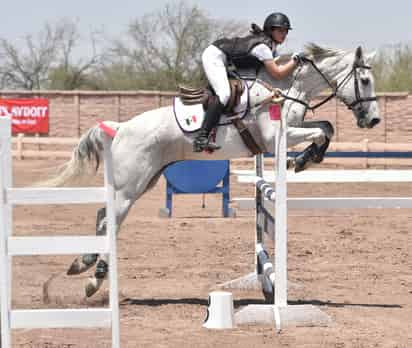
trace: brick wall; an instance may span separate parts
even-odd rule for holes
[[[63,91],[44,91],[40,92],[22,91],[0,91],[0,98],[33,98],[40,97],[49,99],[50,105],[50,136],[75,137],[79,136],[86,130],[95,124],[98,119],[106,120],[125,121],[145,111],[171,104],[174,93],[170,92],[146,91],[125,92]],[[365,139],[378,142],[399,143],[407,143],[411,142],[412,126],[412,96],[406,93],[381,93],[378,97],[382,121],[377,127],[371,130],[362,130],[357,128],[355,118],[351,111],[335,99],[319,108],[313,116],[310,111],[307,115],[307,119],[327,119],[335,126],[335,141],[344,142],[355,142]]]

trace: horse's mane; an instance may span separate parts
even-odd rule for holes
[[[329,57],[336,57],[345,54],[345,51],[338,49],[322,47],[320,45],[313,43],[309,43],[305,45],[304,52],[306,56],[314,60],[320,60]],[[292,54],[282,54],[275,58],[276,62],[281,65],[286,63],[291,59]]]
[[[334,57],[339,56],[345,53],[345,51],[338,49],[328,48],[322,47],[314,43],[309,43],[305,45],[305,51],[304,49],[305,54],[315,60],[317,60],[329,57]]]

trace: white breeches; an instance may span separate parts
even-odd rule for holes
[[[220,102],[225,106],[229,100],[230,96],[230,87],[227,75],[226,62],[226,56],[221,50],[214,46],[210,44],[205,50],[202,55],[202,62],[205,73],[208,80],[215,92],[219,98]]]

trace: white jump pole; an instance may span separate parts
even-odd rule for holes
[[[287,166],[287,124],[285,112],[282,112],[281,121],[276,133],[275,145],[276,165],[275,171],[276,175],[275,192],[276,190],[275,209],[275,228],[274,232],[275,238],[275,257],[274,261],[275,267],[275,299],[274,303],[276,308],[287,306],[287,257],[288,253],[287,244],[287,181]]]
[[[113,167],[111,149],[112,141],[106,138],[104,142],[104,182],[106,189],[107,200],[106,201],[106,208],[107,226],[106,231],[110,246],[109,263],[109,282],[110,286],[109,303],[111,314],[112,348],[120,348],[120,317],[119,308],[118,285],[117,245],[117,229],[115,199],[115,194],[113,172]]]

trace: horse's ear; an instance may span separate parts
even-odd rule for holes
[[[365,61],[368,65],[372,65],[373,64],[375,60],[377,55],[377,51],[374,51],[370,53],[365,56]]]
[[[358,46],[356,50],[355,56],[358,61],[362,60],[363,56],[363,51],[361,46]]]

